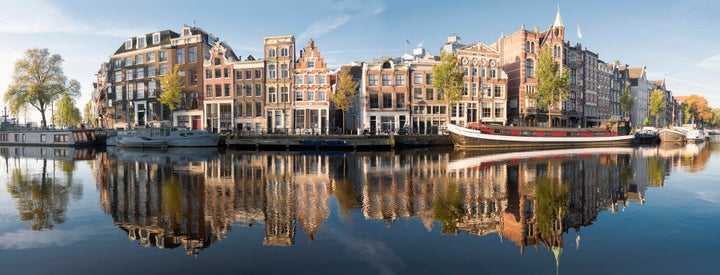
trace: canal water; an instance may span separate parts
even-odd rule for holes
[[[487,152],[416,150],[387,152],[256,152],[209,149],[129,150],[110,148],[106,151],[64,148],[0,147],[0,274],[471,274],[700,274],[717,272],[720,244],[720,141],[628,148],[574,149],[514,152]]]

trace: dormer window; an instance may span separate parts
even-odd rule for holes
[[[139,36],[135,39],[137,39],[137,49],[141,49],[146,47],[146,37],[144,36]]]
[[[161,39],[160,33],[154,33],[152,37],[152,43],[155,44],[159,44]]]
[[[309,52],[308,55],[308,57],[313,57],[313,52]]]
[[[128,50],[132,49],[133,43],[133,42],[132,38],[125,40],[125,49]]]
[[[183,36],[189,36],[191,33],[189,28],[184,28],[183,31]]]

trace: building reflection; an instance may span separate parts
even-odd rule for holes
[[[641,149],[625,148],[605,148],[601,151],[594,149],[575,149],[475,155],[469,152],[348,152],[333,154],[290,152],[219,152],[215,149],[152,152],[142,151],[109,151],[96,158],[95,170],[103,207],[118,227],[127,232],[129,238],[145,246],[163,248],[183,247],[187,254],[192,255],[222,239],[233,226],[250,227],[260,225],[264,227],[263,246],[293,246],[297,234],[303,235],[311,242],[315,241],[330,213],[331,199],[335,199],[341,215],[359,214],[368,220],[379,220],[391,226],[399,219],[417,219],[431,232],[436,230],[444,234],[465,233],[478,236],[497,234],[501,240],[513,241],[523,254],[526,247],[544,246],[558,256],[562,250],[566,233],[594,224],[602,211],[620,212],[632,204],[644,204],[646,188],[663,186],[665,178],[676,162],[673,156],[650,155]]]

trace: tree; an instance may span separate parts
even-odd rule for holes
[[[354,81],[351,72],[351,66],[343,66],[338,75],[338,79],[336,91],[334,94],[331,94],[330,98],[334,105],[335,109],[341,110],[343,114],[342,121],[342,128],[345,132],[345,113],[354,106],[353,104],[358,87],[358,83]]]
[[[27,49],[25,57],[16,61],[12,81],[8,89],[3,98],[4,102],[9,105],[11,114],[16,115],[29,105],[38,110],[41,115],[41,125],[43,128],[47,126],[47,122],[45,113],[48,107],[52,106],[53,102],[62,96],[66,91],[71,96],[78,96],[74,93],[79,93],[79,89],[75,90],[66,86],[66,78],[63,72],[62,64],[63,60],[61,56],[57,54],[51,54],[47,48],[41,49]]]
[[[709,124],[712,120],[712,111],[708,105],[707,101],[703,96],[692,94],[686,98],[686,99],[683,103],[683,110],[686,124],[690,122],[695,123],[700,122]]]
[[[665,91],[658,89],[654,89],[650,95],[649,110],[649,114],[655,118],[655,126],[658,127],[659,125],[659,119],[660,115],[665,108]]]
[[[627,114],[631,113],[634,104],[634,100],[631,94],[630,89],[630,83],[626,80],[623,90],[623,92],[619,100],[620,100],[620,106],[622,110],[625,114]]]
[[[569,74],[566,68],[561,68],[552,55],[552,51],[550,47],[546,45],[541,48],[537,64],[536,77],[538,81],[536,93],[531,96],[536,100],[538,108],[548,110],[548,125],[552,128],[551,111],[551,107],[562,101],[566,101],[568,97]]]
[[[91,117],[92,115],[92,110],[94,106],[94,105],[91,99],[85,106],[83,112],[83,119],[84,123],[90,127],[94,128],[98,126],[97,123],[97,118],[95,117]]]
[[[441,52],[439,64],[434,66],[432,70],[434,74],[432,78],[434,87],[438,92],[438,99],[439,99],[448,104],[448,109],[450,108],[462,99],[463,79],[464,74],[460,69],[457,63],[457,58],[456,54],[449,52]],[[447,123],[450,123],[450,113],[448,110],[447,114]]]
[[[75,101],[70,97],[68,93],[65,93],[61,99],[55,103],[56,113],[53,118],[53,123],[58,126],[65,127],[73,126],[79,124],[82,120],[81,114],[79,109],[75,105]]]
[[[179,66],[175,65],[172,73],[164,75],[160,78],[162,90],[161,94],[158,100],[160,103],[166,105],[172,111],[177,109],[181,91],[181,87],[183,80],[179,75]]]

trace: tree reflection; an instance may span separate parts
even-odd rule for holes
[[[461,192],[459,184],[455,182],[451,182],[446,185],[446,192],[439,192],[436,196],[433,205],[433,212],[435,219],[441,222],[442,226],[442,234],[457,234],[457,225],[460,219],[464,215],[463,204],[463,195]]]
[[[656,157],[648,158],[648,176],[650,185],[654,187],[662,187],[663,185],[665,175],[666,171],[666,160],[661,158]]]
[[[49,177],[47,171],[47,159],[43,159],[42,170],[41,175],[28,175],[29,171],[17,168],[12,171],[8,186],[8,190],[12,197],[17,200],[17,209],[19,213],[19,217],[21,221],[29,221],[31,230],[38,230],[53,229],[55,225],[65,222],[66,217],[65,213],[67,209],[69,195],[72,185],[71,181],[68,181],[63,184],[59,183],[53,178]]]
[[[561,245],[552,239],[557,236],[562,234],[563,230],[563,220],[568,214],[568,185],[557,180],[553,180],[546,176],[536,178],[537,188],[537,227],[540,232],[541,237],[545,240],[549,241],[549,246],[554,246]]]

